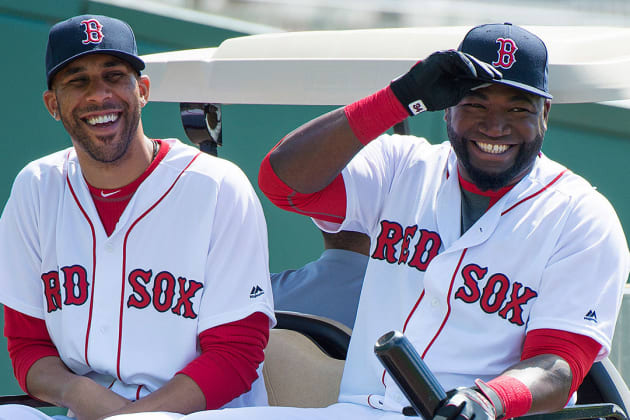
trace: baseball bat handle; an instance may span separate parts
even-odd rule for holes
[[[432,418],[439,405],[446,397],[446,392],[409,341],[400,331],[390,331],[379,338],[374,347],[375,354],[406,397],[417,414],[427,420]]]

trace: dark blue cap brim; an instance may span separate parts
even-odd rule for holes
[[[55,75],[64,67],[71,62],[83,56],[91,54],[106,54],[115,56],[127,62],[139,73],[145,68],[145,63],[137,56],[116,50],[100,49],[95,49],[82,52],[75,55],[58,64],[49,71],[47,77],[47,85],[49,90],[51,87],[51,83]]]
[[[553,99],[553,96],[549,93],[526,84],[517,82],[515,81],[499,79],[500,80],[494,80],[490,83],[500,84],[509,86],[540,96],[544,97],[548,99]]]

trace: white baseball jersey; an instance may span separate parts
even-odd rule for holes
[[[72,147],[29,163],[17,176],[0,222],[0,301],[15,310],[45,320],[49,333],[65,364],[75,373],[89,377],[129,399],[140,398],[159,388],[199,354],[198,334],[209,328],[242,319],[255,312],[261,312],[274,319],[269,273],[266,224],[260,204],[250,183],[240,169],[230,162],[207,155],[174,139],[169,139],[170,150],[153,172],[143,181],[128,204],[111,236],[106,235]],[[259,376],[249,392],[232,401],[229,406],[268,404],[260,366]]]
[[[326,231],[353,230],[369,233],[372,241],[371,252],[341,387],[340,401],[359,403],[396,411],[409,404],[383,369],[372,351],[376,340],[391,329],[403,331],[446,390],[459,386],[472,386],[475,378],[489,380],[520,360],[522,346],[527,331],[545,328],[558,329],[591,337],[602,345],[600,359],[608,354],[624,285],[630,268],[630,256],[621,225],[611,205],[583,179],[542,155],[538,158],[532,171],[495,204],[465,233],[461,235],[461,201],[456,158],[448,142],[435,146],[415,137],[385,135],[365,147],[342,172],[347,192],[347,211],[345,220],[340,226],[320,221],[315,222]]]

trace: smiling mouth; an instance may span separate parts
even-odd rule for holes
[[[493,154],[500,154],[506,152],[512,145],[500,144],[486,143],[477,141],[473,141],[479,149],[486,153]]]
[[[100,115],[87,118],[83,119],[86,123],[92,126],[98,126],[107,124],[112,123],[118,120],[120,115],[117,113],[112,113],[110,114]]]

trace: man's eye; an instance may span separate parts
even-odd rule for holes
[[[80,85],[86,83],[87,79],[83,77],[76,77],[78,78],[73,78],[68,81],[69,84],[74,85]]]
[[[106,77],[108,80],[115,81],[119,80],[123,75],[123,73],[121,72],[111,72],[113,73],[109,73]]]

